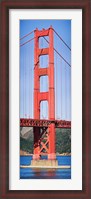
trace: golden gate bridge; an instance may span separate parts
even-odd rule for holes
[[[71,49],[68,45],[56,31],[51,25],[48,29],[44,29],[40,30],[36,28],[36,29],[20,38],[20,97],[20,127],[33,127],[34,139],[34,147],[33,160],[36,161],[40,159],[41,155],[46,154],[48,155],[48,160],[55,161],[56,157],[55,146],[55,136],[56,128],[71,128],[70,110],[71,102],[71,67],[70,60],[69,62],[65,56],[64,58],[64,54],[61,54],[61,50],[64,52],[64,47],[62,50],[62,43],[66,49],[65,52],[69,51],[65,55],[71,58]],[[34,36],[28,40],[25,39],[32,35]],[[57,38],[54,40],[54,33]],[[57,45],[59,46],[57,50]],[[61,46],[60,44],[61,41]],[[58,40],[58,44],[57,43]]]

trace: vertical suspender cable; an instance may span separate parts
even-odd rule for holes
[[[31,42],[30,51],[30,115],[32,118],[32,91],[33,93],[32,88],[32,44]]]
[[[63,74],[62,72],[63,78],[63,91],[62,95],[63,99],[63,108],[62,112],[63,116],[63,120],[65,120],[65,63],[63,61]]]
[[[30,60],[31,74],[31,82],[30,80],[31,86],[31,96],[30,94],[31,98],[31,107],[30,105],[31,111],[31,117],[33,117],[32,113],[33,115],[33,67],[34,63],[33,56],[33,42],[31,45],[31,53]]]
[[[60,67],[61,73],[61,121],[63,118],[63,61],[61,57],[60,59],[60,63],[61,63]],[[61,45],[61,55],[63,51],[63,48],[62,41],[60,45]]]
[[[67,81],[66,77],[67,79],[66,74],[66,62],[65,64],[65,68],[64,66],[65,72],[65,121],[67,118],[67,82],[66,79]]]
[[[34,92],[33,94],[34,90],[33,86],[34,78],[34,53],[33,55],[34,49],[34,43],[31,42],[30,55],[30,103],[31,101],[30,106],[30,117],[33,118],[33,110],[34,104],[33,106],[34,99],[33,101],[34,94],[33,96]],[[33,42],[34,42],[34,41],[33,40]]]
[[[66,110],[67,108],[66,113],[66,120],[68,120],[68,69],[66,65]]]
[[[61,121],[62,119],[62,58],[61,61],[60,67],[61,75],[60,73],[61,81],[61,101],[60,99],[61,103]]]
[[[69,111],[69,118],[71,121],[71,68],[68,68],[69,72],[69,89],[70,95],[69,99],[70,97],[69,104],[69,108],[70,106]],[[71,61],[71,53],[70,55],[70,63]]]
[[[30,78],[31,73],[31,69],[30,58],[31,54],[30,45],[28,47],[28,71],[29,69],[28,76],[28,81],[29,79],[28,84],[28,109],[29,119],[30,117],[30,87],[31,83],[30,85],[31,77]]]
[[[28,72],[27,77],[28,81],[28,85],[27,98],[28,98],[27,101],[28,105],[27,106],[28,116],[30,119],[30,108],[29,104],[30,100],[29,101],[30,93],[30,57],[29,59],[30,55],[30,45],[28,45],[28,58],[27,56],[28,62]]]
[[[57,117],[57,99],[58,101],[57,96],[57,54],[55,54],[55,71],[56,75],[55,73],[56,81],[56,93],[55,91],[56,95],[56,119]]]
[[[24,49],[24,119],[25,117],[25,47]]]
[[[27,115],[26,108],[26,85],[27,87],[26,82],[26,69],[27,71],[26,64],[27,66],[26,61],[26,47],[25,50],[25,119]]]
[[[24,68],[23,73],[23,83],[24,81],[23,88],[23,95],[24,93],[23,98],[23,107],[24,119],[25,117],[25,48],[24,48],[23,61],[23,68],[24,66],[23,70]]]
[[[26,47],[26,118],[28,115],[28,80],[29,82],[28,77],[28,67],[29,69],[28,62],[28,53],[27,55],[28,51],[28,44]]]
[[[22,78],[20,79],[22,79],[21,83],[22,91],[21,90],[22,94],[22,100],[21,98],[22,102],[22,107],[23,119],[24,117],[24,62],[23,49],[19,49],[22,50],[21,57],[22,62],[21,60],[21,66],[20,70],[22,71],[20,71],[22,74]],[[21,103],[21,102],[20,101],[20,103]]]
[[[68,111],[69,109],[69,113],[68,116],[70,120],[71,118],[70,119],[71,114],[70,116],[71,112],[71,70],[72,69],[68,68],[68,77],[69,75],[68,81],[69,79],[68,85],[68,89],[69,103],[69,108]]]
[[[66,83],[65,78],[65,62],[64,65],[64,119],[65,121],[66,111],[66,93],[65,90],[66,88],[65,81]]]

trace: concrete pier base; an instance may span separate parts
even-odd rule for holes
[[[31,162],[31,166],[39,166],[37,167],[41,166],[45,166],[46,168],[46,166],[57,167],[58,165],[58,161],[56,160],[32,160]]]
[[[70,169],[72,167],[69,165],[65,165],[51,166],[39,166],[25,165],[20,165],[20,168],[25,169],[25,168],[38,169]]]

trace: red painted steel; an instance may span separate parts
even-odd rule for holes
[[[38,56],[40,56],[45,55],[49,53],[49,48],[43,48],[45,49],[41,48],[43,49],[39,49],[37,50]]]
[[[35,119],[39,120],[40,118],[40,102],[46,100],[48,101],[48,111],[49,109],[48,116],[49,120],[55,120],[55,105],[54,86],[54,55],[53,36],[53,30],[51,26],[50,28],[46,30],[44,29],[40,31],[37,29],[36,28],[34,38],[35,38],[34,55],[34,93],[34,119],[37,120]],[[45,147],[45,150],[48,154],[48,159],[55,159],[55,123],[50,123],[47,130],[48,139],[47,142],[43,143],[39,142],[40,138],[39,138],[41,134],[39,126],[35,127],[34,128],[34,154],[33,159],[37,159],[39,158],[41,154],[40,146],[42,143],[42,148],[44,149]],[[44,75],[48,75],[49,85],[49,91],[47,92],[40,92],[40,77]],[[42,37],[47,36],[49,36],[49,47],[47,48],[39,48],[39,39],[42,35]],[[40,66],[39,59],[40,56],[44,56],[42,55],[48,55],[49,57],[49,63],[47,68],[42,68],[42,66]],[[37,137],[36,135],[37,133]]]
[[[38,119],[40,120],[36,119],[29,119],[21,118],[20,121],[20,126],[23,127],[42,127],[40,128],[44,127],[47,127],[48,128],[50,124],[54,123],[55,124],[55,128],[71,128],[71,121],[59,120],[46,120],[40,119],[42,120]]]
[[[48,75],[48,68],[42,68],[42,71],[41,68],[39,68],[38,71],[38,75],[40,76],[44,76]]]
[[[49,75],[49,97],[48,101],[49,115],[49,119],[52,120],[50,119],[54,120],[55,118],[55,100],[54,85],[54,47],[53,43],[54,45],[53,38],[53,31],[52,26],[49,31],[49,69],[48,73],[49,71],[48,77]],[[56,159],[55,148],[55,124],[53,123],[52,122],[49,126],[49,148],[48,159]]]

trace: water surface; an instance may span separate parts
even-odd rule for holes
[[[71,169],[40,169],[24,168],[20,168],[20,179],[71,179]],[[57,156],[58,164],[59,165],[70,165],[71,167],[71,156]],[[32,156],[20,156],[20,165],[29,165],[31,164]],[[47,157],[42,157],[42,159],[47,159]]]

